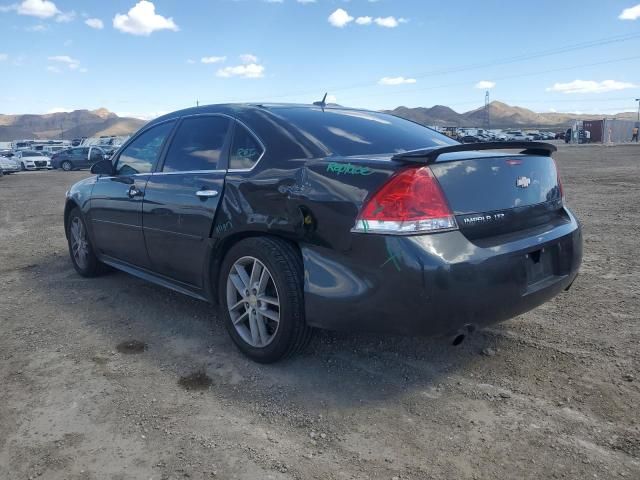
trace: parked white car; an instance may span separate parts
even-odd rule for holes
[[[0,168],[4,174],[8,174],[17,172],[21,170],[19,164],[11,158],[4,156],[0,155]]]
[[[510,130],[505,132],[506,137],[507,136],[508,141],[532,141],[531,137],[530,137],[526,135],[520,130]]]
[[[18,162],[22,170],[29,170],[52,169],[50,158],[43,153],[38,151],[28,150],[21,150],[16,152],[16,154],[13,158]]]

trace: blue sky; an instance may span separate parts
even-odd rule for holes
[[[633,110],[640,95],[640,5],[637,0],[525,1],[506,2],[497,0],[444,2],[425,0],[133,0],[0,0],[0,113],[43,113],[52,111],[105,107],[120,114],[148,117],[196,104],[243,101],[313,102],[327,90],[340,104],[376,109],[443,104],[463,112],[483,105],[485,89],[490,86],[491,98],[540,111],[560,111],[604,113]]]

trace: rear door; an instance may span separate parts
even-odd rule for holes
[[[167,139],[175,125],[175,121],[169,121],[149,128],[138,135],[121,151],[115,161],[115,174],[111,176],[99,176],[93,188],[90,209],[90,216],[95,245],[100,253],[131,265],[149,269],[150,263],[146,250],[142,228],[142,207],[147,181],[156,165]]]
[[[223,191],[227,165],[232,119],[222,115],[197,115],[183,118],[178,126],[167,150],[163,162],[149,178],[146,186],[143,213],[144,234],[152,269],[157,273],[177,281],[199,288],[203,287],[204,273],[208,265],[205,258],[216,212]]]

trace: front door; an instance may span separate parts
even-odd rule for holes
[[[219,115],[197,115],[183,118],[166,152],[163,164],[150,176],[146,186],[143,207],[143,231],[152,268],[156,273],[195,287],[202,288],[206,270],[209,266],[206,260],[206,254],[216,211],[223,192],[231,121],[228,117]]]
[[[138,267],[149,268],[150,264],[146,250],[142,228],[142,207],[146,184],[156,164],[165,142],[176,122],[170,121],[151,127],[140,134],[124,148],[115,161],[114,176],[99,176],[93,189],[90,208],[90,217],[94,243],[99,253]]]

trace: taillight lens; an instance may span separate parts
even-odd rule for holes
[[[377,192],[367,202],[361,212],[352,231],[364,233],[407,234],[436,232],[457,229],[457,224],[440,187],[431,170],[427,167],[405,169],[395,175]]]

